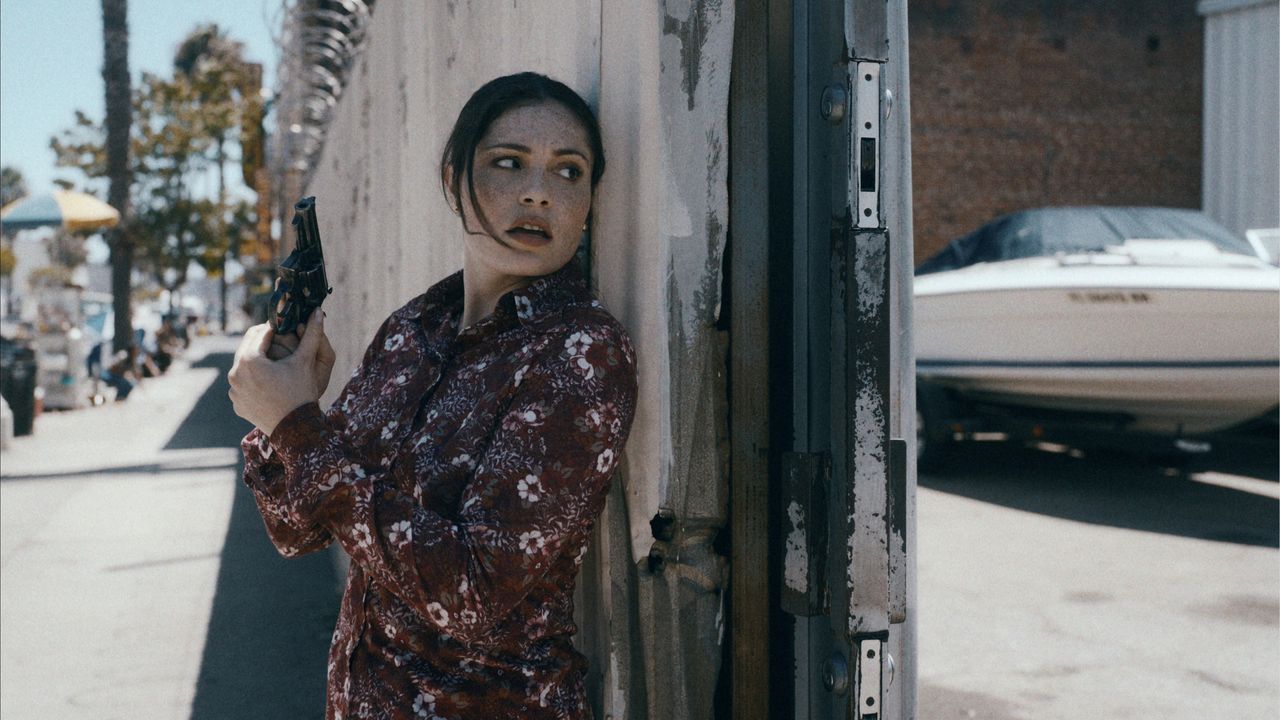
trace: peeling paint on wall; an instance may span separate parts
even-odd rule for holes
[[[808,568],[809,560],[805,532],[805,519],[803,510],[794,499],[787,508],[787,514],[791,529],[787,536],[784,564],[784,575],[786,586],[799,593],[808,593]]]
[[[679,61],[683,89],[687,100],[687,109],[691,111],[695,109],[698,84],[703,72],[702,57],[714,19],[721,15],[721,2],[714,0],[707,2],[686,2],[668,2],[664,3],[663,33],[679,38],[681,42]],[[671,14],[672,6],[679,6],[676,15]]]

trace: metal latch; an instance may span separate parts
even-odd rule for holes
[[[881,100],[883,96],[880,79],[881,62],[858,62],[853,64],[854,72],[852,79],[853,95],[856,99],[852,142],[850,147],[852,172],[850,192],[851,205],[856,209],[856,227],[861,229],[882,227],[880,214],[881,140]]]
[[[884,694],[882,669],[885,665],[884,642],[878,638],[862,638],[855,643],[859,657],[858,664],[857,691],[857,708],[855,717],[861,720],[879,720],[882,716],[882,706]]]

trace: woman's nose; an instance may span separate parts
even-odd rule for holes
[[[541,183],[535,181],[527,187],[522,196],[522,203],[526,205],[545,207],[550,206],[549,197],[542,187]]]

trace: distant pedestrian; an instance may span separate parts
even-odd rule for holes
[[[461,219],[463,267],[396,311],[381,325],[355,373],[327,413],[318,407],[335,360],[319,310],[297,339],[274,337],[266,324],[248,329],[229,377],[236,412],[257,426],[243,441],[246,477],[275,546],[288,557],[315,551],[336,540],[353,560],[328,663],[327,718],[587,718],[586,659],[573,648],[573,587],[632,422],[637,390],[635,355],[626,331],[591,294],[575,259],[605,162],[599,128],[590,108],[568,87],[540,75],[526,73],[496,79],[478,90],[464,107],[447,144],[440,172],[448,200]],[[273,362],[267,352],[293,354]]]
[[[94,346],[90,352],[86,362],[90,376],[99,379],[116,390],[115,401],[125,401],[136,384],[130,377],[136,377],[133,356],[135,350],[133,346],[118,352],[111,360],[110,364],[104,366],[103,356],[110,341],[103,341]]]

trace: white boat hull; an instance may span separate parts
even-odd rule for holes
[[[1169,434],[1194,434],[1220,430],[1266,414],[1280,403],[1280,271],[1255,262],[1203,267],[1177,267],[1063,262],[1062,258],[1033,258],[980,265],[916,278],[915,335],[918,376],[981,399],[1043,409],[1113,414],[1129,417],[1128,430]]]

